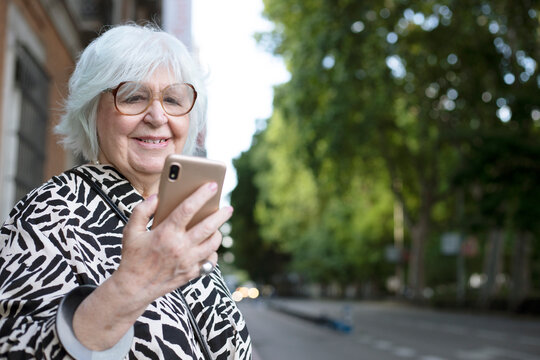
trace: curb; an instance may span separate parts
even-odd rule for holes
[[[353,332],[353,326],[347,322],[336,319],[323,315],[317,314],[313,314],[306,312],[301,311],[282,305],[276,304],[270,301],[268,304],[269,309],[280,312],[287,315],[293,316],[300,319],[311,322],[318,325],[325,326],[337,331],[347,334]]]

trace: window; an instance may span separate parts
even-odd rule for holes
[[[48,97],[49,78],[39,64],[24,47],[20,46],[17,48],[16,71],[16,86],[21,93],[21,107],[19,125],[19,129],[17,133],[18,143],[15,183],[15,200],[17,201],[34,188],[42,184],[46,145],[46,136],[49,104]]]

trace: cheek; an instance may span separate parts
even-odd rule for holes
[[[102,118],[98,117],[96,126],[98,139],[101,139],[105,137],[103,135],[107,134],[109,132],[107,127],[108,125],[106,121]]]
[[[111,110],[111,106],[110,102],[103,98],[100,101],[98,108],[96,122],[96,129],[97,133],[98,141],[102,140],[106,140],[107,137],[112,134],[113,130],[112,126],[112,122],[114,119],[114,114]]]
[[[125,137],[134,129],[133,122],[128,119],[124,119],[120,116],[114,111],[110,111],[104,110],[105,111],[98,112],[97,123],[96,122],[98,140],[105,142],[108,142],[112,141],[117,142],[119,137]]]
[[[117,131],[114,127],[112,123],[110,118],[108,116],[105,116],[98,118],[97,125],[97,132],[98,140],[101,145],[102,142],[106,143],[113,138],[114,138],[117,133]]]
[[[183,119],[179,119],[179,121],[174,122],[172,126],[175,136],[183,138],[186,138],[188,135],[190,122],[189,117]]]

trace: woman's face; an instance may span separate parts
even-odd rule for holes
[[[174,153],[181,153],[187,139],[189,124],[189,114],[181,116],[170,116],[164,110],[158,97],[154,99],[146,111],[137,115],[124,115],[118,112],[114,104],[114,98],[111,92],[102,93],[98,108],[97,117],[97,130],[100,149],[98,159],[102,164],[111,164],[134,184],[143,184],[148,187],[148,181],[159,181],[159,176],[167,156]],[[157,70],[145,84],[156,94],[173,82],[169,79],[167,70]]]

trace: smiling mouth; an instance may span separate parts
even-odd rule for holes
[[[138,140],[143,142],[145,143],[154,144],[158,144],[163,143],[167,141],[167,139],[155,139],[157,140],[149,139],[141,139],[139,138]]]

